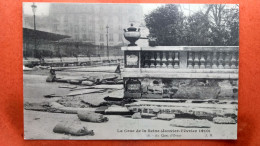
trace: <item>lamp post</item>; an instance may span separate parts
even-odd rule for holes
[[[34,2],[31,6],[33,14],[34,24],[34,55],[33,55],[36,59],[36,20],[35,15],[37,7]]]
[[[107,31],[107,35],[106,33],[107,39],[107,52],[108,62],[109,60],[109,55],[108,42],[108,30],[109,26],[107,25],[106,27]]]

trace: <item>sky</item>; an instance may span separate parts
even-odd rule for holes
[[[46,15],[44,16],[48,15],[48,14],[50,3],[40,3],[38,2],[34,4],[38,5],[37,6],[36,16],[37,15]],[[144,8],[143,9],[144,14],[148,14],[153,10],[165,4],[161,4],[157,3],[159,4],[142,4],[140,5]],[[24,2],[23,5],[23,9],[24,13],[28,15],[32,15],[33,14],[32,11],[31,6],[33,3],[31,2]],[[191,10],[193,11],[197,11],[204,5],[200,4],[191,4],[190,7]],[[190,4],[181,4],[181,6],[184,11],[185,15],[188,15],[189,5]]]

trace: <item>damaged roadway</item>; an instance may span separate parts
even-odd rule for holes
[[[97,113],[104,113],[105,110],[112,113],[116,113],[116,111],[123,111],[128,112],[126,108],[120,105],[124,105],[126,103],[122,103],[123,88],[123,84],[108,84],[100,82],[99,85],[84,86],[66,83],[54,82],[48,83],[45,81],[49,70],[37,70],[29,71],[24,73],[24,108],[29,110],[24,110],[25,136],[26,139],[39,139],[43,137],[47,139],[99,139],[104,136],[101,131],[109,128],[110,133],[108,137],[112,139],[129,138],[117,132],[118,128],[130,129],[137,130],[141,128],[148,129],[172,129],[170,122],[166,120],[155,120],[140,118],[142,119],[132,119],[131,116],[122,116],[125,114],[119,113],[121,115],[106,115],[108,121],[104,123],[92,123],[81,121],[77,116],[77,112],[80,110],[88,109]],[[94,131],[95,136],[88,135],[79,137],[65,134],[57,134],[53,132],[53,128],[62,121],[76,123],[74,122],[79,122],[84,126]],[[95,75],[96,77],[115,76],[119,74],[113,73],[89,72],[73,72],[73,74],[66,71],[60,71],[57,76],[65,79],[76,80],[74,79],[85,78]],[[214,126],[210,130],[217,133],[226,128],[236,128],[236,124],[227,124],[225,125]],[[137,139],[140,137],[135,133],[132,139]],[[176,129],[181,129],[181,127],[173,127]],[[94,76],[91,80],[96,81]],[[229,132],[224,135],[231,135]],[[210,124],[214,124],[212,121]]]

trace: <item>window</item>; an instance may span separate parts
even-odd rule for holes
[[[85,41],[87,39],[86,34],[82,34],[82,39]]]
[[[82,24],[85,25],[86,23],[86,17],[87,16],[83,15],[81,17]]]
[[[79,28],[78,25],[75,25],[74,32],[77,33],[79,32]]]
[[[121,42],[123,41],[122,37],[123,39],[123,35],[121,33],[117,36],[119,36],[118,41]]]
[[[78,40],[79,40],[79,34],[75,34],[75,39]]]
[[[58,31],[58,24],[54,24],[53,27],[53,31]]]
[[[84,33],[86,31],[86,27],[82,26],[82,28],[81,28]]]
[[[102,24],[100,26],[100,31],[103,32],[104,30],[104,28]]]
[[[101,33],[100,36],[100,41],[102,41],[103,43],[104,39],[104,34]]]
[[[69,34],[69,29],[67,27],[64,31],[65,34]]]
[[[104,43],[100,43],[100,49],[104,49]]]
[[[110,33],[109,36],[109,41],[113,41],[113,34]]]
[[[68,16],[66,16],[68,15],[64,16],[64,23],[68,23]]]

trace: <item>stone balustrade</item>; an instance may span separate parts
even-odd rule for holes
[[[201,73],[208,73],[202,76],[207,77],[214,75],[209,73],[213,73],[226,74],[224,76],[229,76],[228,72],[229,73],[234,73],[235,78],[238,78],[238,61],[239,63],[238,54],[239,46],[166,46],[146,47],[142,47],[134,46],[132,47],[121,47],[124,52],[125,61],[125,71],[127,74],[131,74],[131,72],[135,72],[130,76],[139,76],[134,74],[138,74],[142,76],[148,76],[152,77],[151,74],[156,74],[160,76],[164,73],[185,73]],[[194,77],[197,75],[189,75]],[[179,76],[175,74],[174,77]],[[150,74],[144,74],[146,73],[152,73]],[[182,75],[179,75],[181,77]]]

